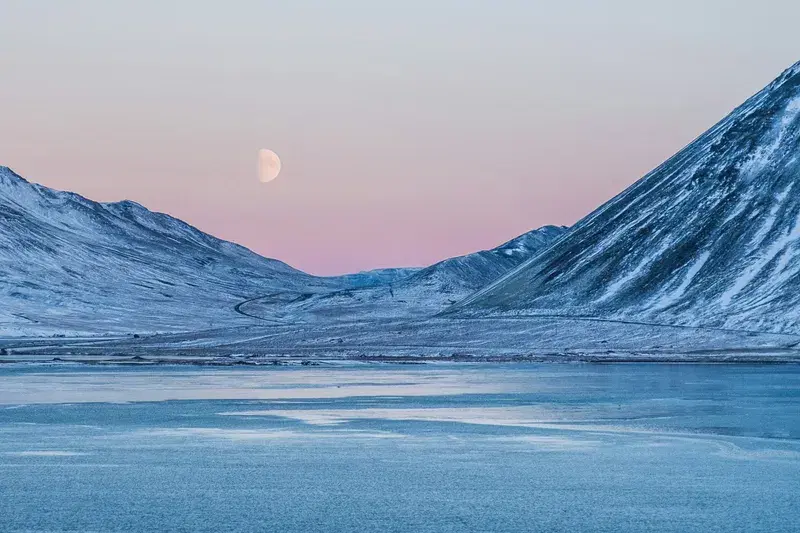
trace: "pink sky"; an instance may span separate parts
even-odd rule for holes
[[[387,2],[382,5],[356,0],[335,3],[288,2],[142,2],[123,8],[114,2],[9,2],[0,7],[0,29],[6,44],[0,51],[0,162],[34,181],[104,201],[130,199],[185,220],[203,230],[319,275],[390,266],[425,265],[450,256],[490,247],[543,224],[571,224],[626,187],[706,129],[800,57],[795,21],[800,18],[800,4],[773,0],[754,11],[714,0],[699,6],[687,0],[658,3],[575,1],[545,8],[530,2]],[[281,176],[270,184],[259,183],[256,169],[258,148],[274,149],[284,161]]]

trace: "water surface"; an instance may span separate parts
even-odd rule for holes
[[[434,364],[414,366],[370,365],[332,367],[248,369],[159,367],[141,368],[26,365],[0,366],[0,528],[4,531],[638,531],[798,531],[796,503],[800,481],[800,366],[678,365],[476,365]]]

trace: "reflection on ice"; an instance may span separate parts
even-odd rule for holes
[[[24,451],[10,451],[2,452],[3,455],[24,457],[60,457],[83,456],[88,454],[80,452],[57,450],[26,450]]]
[[[185,427],[181,428],[154,428],[136,431],[124,437],[138,439],[145,437],[158,438],[202,438],[225,439],[233,441],[248,441],[253,442],[275,440],[302,440],[307,441],[311,438],[318,439],[335,439],[343,437],[351,438],[355,437],[364,439],[385,438],[404,438],[400,435],[388,432],[345,430],[311,434],[301,430],[259,429],[238,429],[216,428]]]
[[[506,392],[513,383],[497,384],[489,382],[472,372],[448,369],[432,372],[392,370],[387,372],[349,368],[342,369],[220,370],[185,370],[166,367],[155,370],[148,369],[112,370],[89,372],[85,370],[48,372],[26,371],[3,376],[3,386],[0,390],[0,405],[95,402],[121,403],[151,401],[216,399],[265,400],[328,399],[372,396],[402,398],[412,396],[441,396],[462,394],[495,393]]]
[[[452,422],[474,424],[529,427],[539,427],[546,421],[554,422],[553,413],[547,410],[533,407],[504,407],[500,408],[482,407],[459,407],[455,408],[431,408],[413,409],[393,408],[389,409],[373,408],[328,410],[324,409],[302,410],[297,409],[279,410],[257,410],[222,412],[221,415],[230,416],[266,416],[292,418],[308,424],[321,425],[335,425],[359,419],[382,420],[396,420],[438,422]]]

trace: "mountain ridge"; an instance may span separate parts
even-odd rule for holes
[[[101,206],[117,216],[130,219],[138,216],[138,221],[146,227],[146,220],[141,218],[143,214],[196,235],[205,237],[221,245],[236,248],[259,257],[263,257],[245,246],[218,238],[201,230],[182,220],[166,213],[151,210],[136,201],[126,199],[110,202],[101,202],[92,200],[76,192],[57,190],[28,180],[7,166],[0,165],[0,185],[29,187],[41,196],[50,199],[65,198],[85,206]],[[288,269],[297,270],[286,263],[276,259],[268,260],[285,265]],[[23,209],[26,205],[19,204]],[[149,227],[149,229],[156,230],[157,228]],[[7,195],[0,196],[8,199]],[[8,192],[2,189],[0,192]]]
[[[57,331],[183,330],[242,319],[230,310],[240,300],[266,290],[332,290],[343,286],[342,281],[332,278],[318,278],[299,271],[280,261],[264,258],[242,246],[213,237],[170,215],[152,212],[133,201],[99,203],[72,192],[58,191],[27,181],[7,167],[0,167],[0,300],[0,331],[7,333],[35,328]]]

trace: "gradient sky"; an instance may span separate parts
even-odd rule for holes
[[[638,0],[537,2],[533,0],[145,1],[140,2],[0,0],[0,162],[34,181],[104,201],[130,199],[185,220],[203,230],[319,275],[387,266],[421,265],[491,246],[543,224],[572,224],[667,158],[800,58],[800,1],[764,0],[758,3],[723,0]],[[268,185],[257,181],[257,150],[263,147],[276,151],[283,160],[282,176]]]

